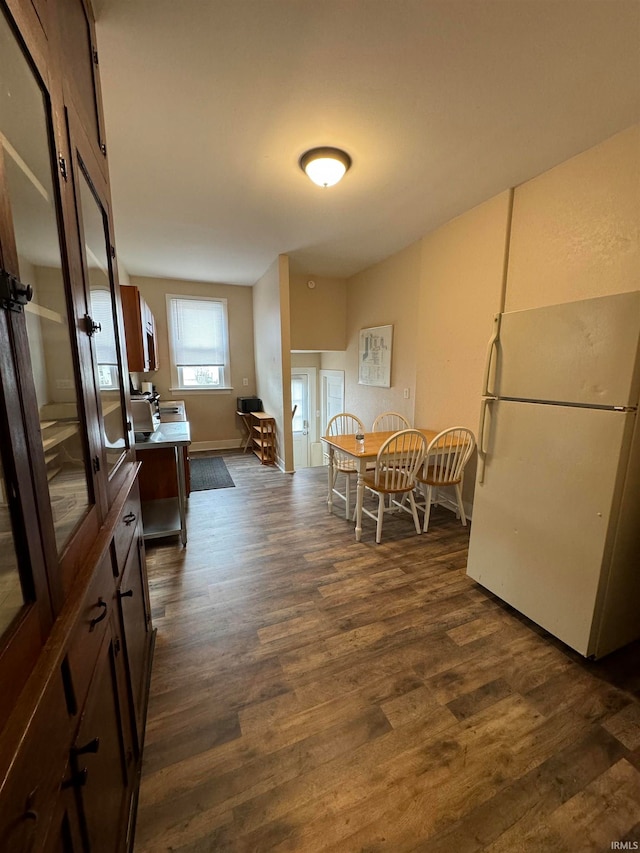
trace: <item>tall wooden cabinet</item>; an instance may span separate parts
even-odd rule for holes
[[[130,285],[121,287],[121,293],[126,344],[129,369],[134,372],[145,372],[157,370],[159,366],[157,355],[155,320],[152,312],[137,287]]]
[[[0,690],[0,851],[118,851],[131,849],[153,643],[128,383],[121,300],[119,291],[94,27],[88,0],[0,0]]]

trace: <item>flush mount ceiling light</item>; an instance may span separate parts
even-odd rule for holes
[[[300,157],[299,165],[311,180],[319,186],[326,187],[336,185],[342,178],[351,165],[351,158],[347,153],[339,149],[330,147],[317,147],[306,152]]]

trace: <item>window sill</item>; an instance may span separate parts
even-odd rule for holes
[[[197,388],[170,387],[169,390],[171,393],[190,394],[231,394],[234,389],[231,387],[223,387],[209,388],[205,387]]]

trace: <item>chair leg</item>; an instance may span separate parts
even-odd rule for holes
[[[459,514],[463,525],[466,526],[467,522],[462,499],[462,493],[461,484],[456,484],[455,489],[457,500]]]
[[[349,521],[350,515],[350,474],[346,472],[345,477],[345,519]]]
[[[413,491],[408,492],[408,496],[411,507],[412,513],[417,534],[420,534],[422,531],[417,512],[417,508],[415,502]]]
[[[431,504],[432,491],[432,487],[429,485],[422,484],[422,488],[425,499],[425,515],[423,527],[423,532],[427,533],[429,523]]]
[[[381,540],[382,527],[385,505],[385,496],[383,493],[379,493],[379,504],[377,521],[376,534],[376,543],[379,544]]]

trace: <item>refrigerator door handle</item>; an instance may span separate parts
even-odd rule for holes
[[[481,485],[484,481],[484,476],[486,460],[486,455],[488,451],[487,420],[486,415],[488,406],[492,403],[496,401],[497,397],[483,397],[481,404],[481,412],[479,430],[478,455],[478,483]]]
[[[489,341],[485,365],[485,369],[483,381],[482,394],[483,397],[491,396],[493,392],[489,390],[489,383],[491,376],[491,370],[493,362],[493,355],[497,348],[497,343],[499,336],[500,329],[501,313],[494,316],[494,329],[491,337]]]

